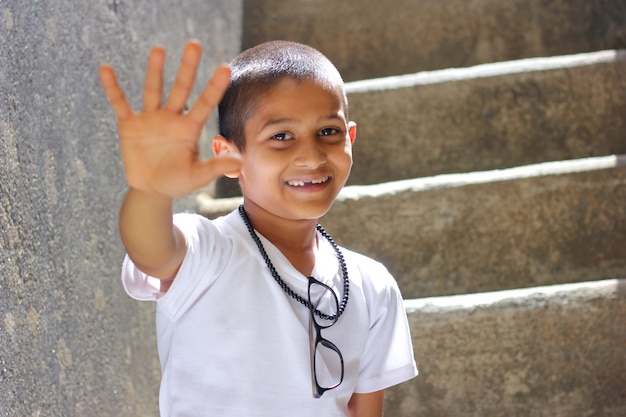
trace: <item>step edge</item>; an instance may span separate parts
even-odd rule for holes
[[[373,198],[392,195],[404,192],[418,192],[436,189],[452,188],[472,185],[553,175],[560,175],[624,167],[626,166],[626,155],[607,155],[609,156],[593,157],[560,161],[554,161],[502,169],[462,173],[442,174],[434,176],[408,179],[368,185],[352,185],[344,187],[338,196],[336,201],[358,200],[364,198]],[[205,192],[201,192],[196,195],[196,202],[201,213],[221,212],[230,212],[243,203],[243,197],[215,198]]]
[[[576,283],[558,284],[498,291],[407,299],[402,300],[407,314],[435,314],[455,312],[465,312],[492,307],[501,308],[522,306],[531,307],[544,306],[548,304],[555,305],[566,305],[576,301],[580,302],[600,297],[604,298],[625,297],[626,291],[626,278],[612,278],[595,281],[591,281]]]
[[[547,57],[539,57],[483,64],[467,67],[451,68],[429,71],[421,71],[416,73],[354,81],[345,83],[346,93],[351,94],[366,93],[407,88],[418,86],[485,78],[529,72],[534,72],[587,66],[617,62],[621,60],[626,60],[626,50],[613,49],[584,53]]]
[[[615,168],[626,166],[626,155],[610,155],[598,157],[592,157],[560,161],[553,161],[501,169],[463,173],[442,174],[434,176],[401,180],[368,185],[355,185],[344,187],[337,200],[356,200],[366,197],[377,197],[396,194],[402,192],[414,192],[479,184],[554,175],[559,175]]]

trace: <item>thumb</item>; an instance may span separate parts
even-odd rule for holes
[[[228,153],[202,162],[198,162],[194,167],[193,176],[194,188],[199,188],[204,186],[223,175],[227,175],[231,177],[238,177],[241,166],[241,159],[240,155],[232,153]]]

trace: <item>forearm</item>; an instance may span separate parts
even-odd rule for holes
[[[350,417],[383,417],[384,394],[384,390],[365,394],[353,394],[348,405],[348,413]]]
[[[166,280],[173,278],[183,258],[186,251],[184,238],[180,232],[173,224],[172,199],[170,198],[151,194],[130,188],[127,193],[122,205],[119,218],[120,236],[128,254],[138,268],[149,275]]]

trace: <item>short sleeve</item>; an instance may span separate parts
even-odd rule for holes
[[[384,283],[371,307],[370,331],[361,363],[361,370],[355,392],[364,393],[372,392],[387,388],[413,378],[418,374],[414,356],[408,321],[401,294],[396,282],[386,269],[381,264],[377,264],[375,269],[377,280]]]
[[[127,254],[122,264],[122,282],[125,290],[130,297],[142,301],[158,301],[164,304],[175,304],[184,302],[183,298],[192,293],[194,287],[198,284],[199,280],[205,277],[215,277],[223,259],[223,254],[225,250],[224,240],[213,222],[199,215],[184,213],[174,214],[174,223],[182,232],[185,237],[187,248],[186,254],[172,285],[166,293],[160,291],[160,280],[144,273],[136,267]]]
[[[122,284],[127,294],[132,298],[141,301],[155,301],[164,294],[160,290],[160,280],[144,273],[137,268],[128,255],[126,255],[122,265]]]

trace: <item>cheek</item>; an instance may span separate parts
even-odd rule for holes
[[[267,155],[263,155],[259,153],[250,153],[244,158],[240,172],[240,185],[243,189],[244,186],[251,185],[251,190],[268,184],[270,180],[278,175],[277,166],[279,165],[274,161],[268,159]]]
[[[352,146],[346,146],[345,151],[346,156],[349,160],[350,158],[350,163],[352,163],[353,156],[352,151]]]
[[[352,157],[352,154],[353,142],[348,134],[346,137],[344,148],[344,152]]]
[[[349,176],[353,162],[352,156],[352,152],[351,147],[347,146],[340,152],[339,151],[333,159],[333,163],[337,169],[336,173],[341,175],[344,180]]]
[[[239,181],[240,187],[243,188],[250,182],[249,179],[253,179],[255,177],[254,170],[254,165],[250,163],[250,158],[248,154],[242,161],[242,165],[240,170]]]
[[[347,160],[349,165],[351,166],[353,161],[352,144],[351,142],[347,141],[343,151],[343,157]]]

